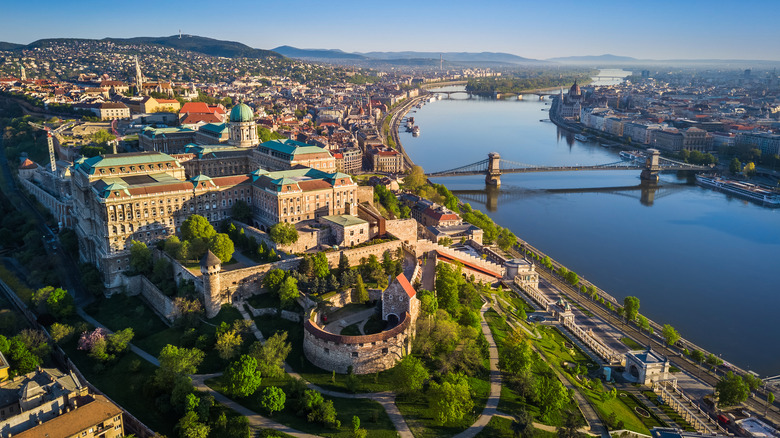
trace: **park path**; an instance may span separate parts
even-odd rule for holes
[[[265,417],[243,406],[211,388],[205,384],[205,380],[221,375],[221,373],[213,374],[200,374],[191,376],[193,385],[197,390],[209,393],[214,397],[216,401],[225,406],[246,417],[249,421],[250,426],[256,434],[259,429],[273,429],[287,434],[297,438],[319,438],[318,435],[309,434],[279,423]]]
[[[492,307],[486,301],[480,310],[481,324],[482,331],[488,342],[489,346],[490,384],[490,392],[484,409],[480,416],[469,428],[455,436],[455,438],[470,438],[476,436],[485,427],[492,417],[498,413],[498,405],[500,398],[502,383],[501,374],[498,368],[498,353],[496,345],[490,329],[485,318],[485,312]]]
[[[359,322],[368,320],[376,311],[374,308],[369,308],[346,316],[340,319],[328,323],[323,329],[327,332],[335,334],[341,334],[341,330],[346,327]]]
[[[158,359],[131,343],[130,342],[129,346],[132,351],[143,359],[149,362],[158,367],[160,366]],[[76,310],[77,314],[83,319],[94,326],[102,328],[106,330],[110,333],[114,333],[112,331],[89,315],[80,307],[77,307]]]

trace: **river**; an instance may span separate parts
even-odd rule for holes
[[[443,183],[464,201],[486,212],[499,225],[510,228],[514,233],[619,299],[632,295],[641,298],[641,313],[661,324],[670,323],[686,338],[729,361],[765,376],[780,374],[780,329],[777,325],[780,302],[776,274],[780,246],[780,209],[771,209],[696,186],[688,175],[662,174],[659,189],[654,192],[638,190],[639,171],[590,171],[513,174],[503,175],[501,190],[486,191],[483,177],[440,178],[434,182]],[[497,100],[454,94],[452,98],[430,103],[410,114],[422,131],[418,138],[401,130],[401,140],[410,157],[427,171],[445,170],[485,159],[490,151],[500,152],[502,159],[537,165],[603,164],[620,160],[616,152],[592,143],[582,143],[547,120],[550,100],[540,101],[535,95],[524,96],[524,100]]]

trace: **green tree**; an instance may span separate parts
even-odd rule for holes
[[[464,376],[460,374],[448,374],[442,384],[436,382],[432,382],[427,393],[428,395],[428,403],[430,414],[433,417],[435,424],[442,425],[459,421],[473,409],[473,403],[470,393],[470,389]]]
[[[774,403],[775,399],[775,396],[773,392],[769,391],[767,395],[765,415],[766,417],[766,413],[768,413],[769,406],[770,406]]]
[[[507,228],[502,228],[499,233],[496,242],[500,249],[504,251],[508,251],[515,245],[517,241],[517,237]]]
[[[565,279],[568,283],[574,286],[575,286],[579,283],[579,279],[577,274],[573,271],[568,271],[566,274]]]
[[[710,368],[713,369],[723,364],[723,361],[712,353],[711,353],[706,357],[705,362],[712,367]]]
[[[681,338],[678,332],[672,326],[668,324],[664,324],[662,328],[662,336],[668,346],[675,345],[680,338]]]
[[[500,355],[499,366],[501,370],[511,375],[516,375],[525,374],[529,372],[533,363],[533,353],[529,343],[519,331],[515,331],[505,340],[503,348]]]
[[[691,353],[691,358],[696,362],[700,364],[704,361],[705,357],[704,353],[702,351],[698,350],[693,350]]]
[[[313,257],[313,271],[315,276],[321,278],[325,278],[330,274],[330,270],[327,257],[324,252],[317,252]]]
[[[422,167],[415,165],[410,169],[408,174],[404,178],[404,188],[412,192],[417,192],[422,186],[426,184],[426,178],[423,171]]]
[[[73,298],[67,291],[60,288],[55,288],[51,286],[47,286],[34,292],[32,296],[32,301],[38,308],[40,312],[47,312],[58,319],[65,319],[72,315],[75,311],[74,302]]]
[[[284,223],[280,222],[271,227],[270,232],[270,236],[273,241],[278,244],[287,245],[297,242],[299,237],[298,232],[294,225],[291,223]]]
[[[108,142],[116,139],[116,137],[107,131],[102,129],[92,134],[91,139],[94,143],[102,147],[106,146]]]
[[[563,425],[557,428],[556,433],[559,438],[583,438],[588,436],[578,430],[584,425],[584,420],[575,412],[570,410],[564,411]]]
[[[128,349],[130,343],[134,337],[134,333],[133,329],[128,327],[124,329],[117,331],[107,336],[107,346],[109,351],[115,354],[120,354],[124,352]]]
[[[743,169],[743,174],[749,178],[752,178],[756,173],[756,168],[755,163],[751,162],[748,162]]]
[[[357,277],[355,286],[356,302],[361,304],[367,302],[369,299],[369,295],[366,287],[363,281],[362,276],[358,275]]]
[[[55,323],[50,327],[49,331],[52,338],[56,343],[62,343],[66,342],[71,338],[75,331],[73,327],[66,324]]]
[[[411,355],[407,355],[394,367],[392,375],[393,377],[393,388],[402,393],[413,393],[421,390],[425,381],[429,378],[429,374],[421,360]]]
[[[524,409],[521,408],[515,415],[515,418],[510,426],[515,438],[533,438],[535,434],[535,428],[533,425],[533,416]]]
[[[433,292],[423,289],[421,289],[417,292],[417,296],[420,301],[420,310],[426,315],[431,316],[435,314],[438,309],[438,302],[433,293]]]
[[[217,350],[219,357],[225,360],[229,360],[237,354],[243,341],[242,337],[234,330],[227,330],[217,334],[216,340],[215,350]]]
[[[209,249],[224,263],[229,262],[232,258],[235,249],[233,242],[227,234],[219,233],[211,238],[209,242]]]
[[[342,251],[339,258],[338,268],[339,272],[344,272],[350,268],[350,264],[348,259],[345,253]]]
[[[135,271],[139,273],[149,273],[152,266],[152,258],[151,251],[144,242],[132,240],[130,250],[130,265],[133,269]]]
[[[270,386],[265,388],[262,394],[262,397],[260,402],[262,407],[266,409],[269,413],[271,415],[284,409],[286,400],[286,395],[282,389],[274,386]]]
[[[267,339],[265,343],[255,342],[252,346],[250,353],[257,361],[258,367],[263,376],[271,378],[281,378],[284,374],[284,363],[292,348],[291,344],[287,340],[289,334],[285,331],[276,333]]]
[[[263,280],[263,284],[270,292],[274,293],[278,293],[279,289],[281,286],[285,278],[285,272],[278,268],[272,270],[268,272]]]
[[[164,246],[164,251],[172,257],[177,259],[181,259],[180,258],[182,243],[178,236],[172,236],[166,240]]]
[[[742,169],[742,165],[740,161],[737,157],[734,157],[731,161],[729,165],[729,169],[730,173],[735,174],[739,173]]]
[[[261,382],[261,375],[257,368],[257,361],[252,357],[248,355],[242,355],[239,359],[230,364],[225,373],[225,386],[228,392],[234,396],[241,397],[247,397],[255,393]]]
[[[748,398],[750,391],[748,384],[738,375],[736,375],[730,371],[725,374],[716,385],[716,390],[718,393],[720,406],[732,406],[743,402]]]
[[[251,207],[245,201],[239,200],[233,204],[233,206],[231,209],[231,217],[236,220],[244,223],[248,223],[251,221],[252,215]]]
[[[188,375],[195,374],[205,355],[201,350],[194,348],[190,349],[167,344],[162,350],[158,358],[160,364],[159,368],[155,371],[155,378],[159,386],[165,388],[171,386],[176,375]]]
[[[184,240],[190,241],[194,239],[200,239],[207,243],[216,233],[216,231],[206,218],[197,214],[193,214],[184,221],[181,226],[181,233]]]
[[[550,415],[560,410],[569,403],[569,396],[568,392],[557,377],[549,372],[540,376],[538,386],[538,398],[540,409],[540,416],[548,419]]]
[[[638,326],[641,330],[650,331],[650,325],[649,321],[645,316],[640,314],[637,317]]]
[[[279,289],[279,296],[282,307],[287,308],[291,307],[300,294],[297,285],[297,280],[292,277],[287,277],[282,284]]]
[[[198,415],[194,412],[190,411],[185,414],[179,421],[176,427],[180,438],[208,438],[210,430],[209,426],[199,421]]]
[[[632,296],[628,296],[624,298],[624,302],[625,316],[628,321],[634,321],[637,317],[640,306],[640,300],[636,297]]]

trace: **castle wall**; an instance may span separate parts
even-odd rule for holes
[[[311,362],[320,368],[342,374],[346,374],[351,366],[354,374],[366,374],[384,371],[392,367],[406,355],[411,316],[405,313],[402,317],[401,323],[394,328],[378,334],[359,336],[343,336],[325,332],[309,319],[304,322],[304,353]]]
[[[394,220],[389,220],[385,222],[386,232],[387,232],[402,241],[409,242],[417,242],[417,221],[414,219],[398,219]]]
[[[127,294],[132,296],[141,295],[155,313],[169,323],[172,323],[176,317],[176,310],[171,299],[166,296],[149,280],[143,275],[137,275],[130,277],[125,277],[124,281],[126,286]]]

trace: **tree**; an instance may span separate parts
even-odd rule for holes
[[[499,366],[503,372],[513,375],[519,375],[529,372],[533,363],[533,353],[530,345],[519,331],[514,331],[505,341],[499,361]]]
[[[580,427],[584,426],[584,421],[575,411],[567,410],[564,414],[564,420],[563,425],[557,428],[556,432],[559,438],[582,438],[586,436],[585,434],[579,431]]]
[[[345,253],[342,251],[339,258],[338,267],[339,272],[344,272],[350,268],[350,264],[348,259]]]
[[[473,409],[473,402],[471,398],[470,391],[466,378],[461,374],[454,374],[450,373],[445,378],[443,383],[432,382],[428,391],[428,402],[430,413],[436,424],[442,425],[459,421],[468,413]]]
[[[185,326],[186,327],[193,327],[198,324],[201,314],[202,316],[203,308],[200,302],[196,299],[190,299],[183,297],[176,297],[173,301],[174,313],[176,316],[176,322]]]
[[[261,382],[261,374],[257,368],[257,361],[252,357],[248,355],[242,355],[239,359],[235,361],[229,366],[225,372],[225,383],[227,391],[234,396],[241,397],[247,397],[255,393]]]
[[[625,316],[628,321],[632,321],[636,319],[638,314],[638,311],[640,307],[640,300],[636,297],[632,296],[628,296],[624,298],[624,305],[623,307],[625,312]]]
[[[672,326],[668,324],[664,324],[662,328],[662,336],[668,346],[675,345],[680,338],[679,333]]]
[[[729,169],[730,173],[735,174],[739,173],[742,169],[742,165],[740,161],[737,157],[734,157],[731,161],[729,165]]]
[[[219,357],[225,360],[229,360],[237,354],[243,341],[242,337],[234,330],[226,330],[217,335],[216,343],[214,348],[218,351]]]
[[[195,412],[189,411],[179,421],[176,426],[180,438],[207,438],[211,428],[207,425],[198,421],[199,420],[198,416]]]
[[[750,178],[752,178],[756,173],[756,168],[755,163],[751,162],[748,162],[743,169],[743,171],[744,175]]]
[[[107,131],[103,129],[101,129],[92,134],[91,139],[94,143],[100,146],[105,146],[109,142],[116,139],[116,137]]]
[[[639,328],[642,330],[649,331],[650,329],[650,325],[649,321],[645,316],[641,314],[637,316],[637,320]]]
[[[278,268],[272,270],[267,273],[263,280],[263,284],[270,292],[274,293],[278,293],[279,289],[281,286],[285,278],[285,272]]]
[[[533,416],[525,410],[521,408],[516,414],[511,426],[511,430],[516,438],[533,438],[535,434],[535,428],[533,425]]]
[[[279,289],[279,295],[281,306],[286,308],[291,306],[293,304],[300,294],[297,285],[297,280],[292,277],[287,277],[284,281]]]
[[[47,286],[34,292],[32,296],[32,301],[38,308],[41,313],[47,312],[58,319],[65,319],[75,312],[74,302],[73,298],[67,291],[60,288],[55,288],[51,286]]]
[[[173,383],[175,376],[195,374],[205,355],[202,351],[196,348],[189,349],[168,344],[162,350],[158,358],[160,364],[159,368],[155,371],[155,378],[159,386],[166,388]]]
[[[49,331],[52,338],[56,343],[62,343],[66,342],[71,338],[75,331],[75,328],[65,324],[55,323],[50,327]]]
[[[251,207],[245,201],[239,200],[233,204],[233,206],[231,209],[231,217],[236,220],[242,222],[247,223],[252,219],[252,214]]]
[[[216,231],[206,218],[200,215],[193,214],[184,221],[181,226],[181,233],[184,240],[190,241],[194,239],[202,239],[203,241],[207,241],[217,234]]]
[[[398,391],[404,393],[413,393],[421,390],[425,381],[429,378],[429,374],[421,360],[411,355],[407,355],[394,367],[393,374],[393,387]]]
[[[173,258],[180,259],[182,243],[178,236],[172,236],[166,240],[164,246],[164,251]]]
[[[271,378],[278,378],[284,375],[284,362],[288,356],[291,350],[291,344],[287,341],[288,333],[285,331],[276,333],[266,340],[265,344],[256,341],[252,346],[250,354],[257,360],[257,365],[263,376]]]
[[[130,250],[130,265],[133,269],[135,271],[139,273],[147,273],[151,270],[152,262],[152,258],[151,251],[144,242],[132,240]]]
[[[742,377],[730,371],[728,371],[715,386],[719,397],[719,403],[723,406],[731,406],[736,405],[745,401],[749,395],[750,389],[747,383],[743,381]]]
[[[502,228],[499,233],[497,237],[496,242],[500,249],[504,251],[508,251],[515,245],[517,241],[517,237],[507,228]]]
[[[420,289],[417,293],[417,296],[420,301],[420,310],[426,315],[431,316],[435,314],[438,309],[438,302],[432,292],[424,289]]]
[[[355,289],[356,298],[355,301],[362,304],[368,301],[369,295],[366,287],[363,281],[362,276],[358,275],[356,280]]]
[[[282,389],[274,386],[271,386],[264,389],[260,403],[262,407],[266,409],[269,413],[271,415],[284,409],[286,400],[286,395]]]
[[[224,264],[230,261],[235,250],[233,242],[227,234],[220,233],[213,236],[209,241],[209,248]]]
[[[565,276],[565,280],[570,284],[574,286],[575,286],[579,283],[579,279],[577,274],[573,271],[568,271]]]
[[[723,361],[712,353],[711,353],[706,357],[705,362],[712,367],[712,369],[723,364]]]
[[[408,190],[413,192],[417,192],[422,186],[426,184],[426,178],[423,170],[421,166],[414,165],[410,170],[408,174],[404,178],[404,188]]]
[[[130,343],[134,336],[134,331],[130,327],[117,331],[107,336],[107,346],[110,351],[115,354],[120,354],[126,351]]]
[[[769,391],[767,395],[767,399],[765,415],[766,417],[766,413],[768,413],[769,406],[770,406],[774,403],[775,399],[775,396],[773,392]]]
[[[693,350],[691,353],[691,357],[694,361],[699,363],[700,364],[704,361],[705,357],[704,353],[702,351],[698,350]]]
[[[298,231],[292,223],[284,223],[280,222],[271,227],[270,232],[270,236],[273,241],[278,244],[286,245],[294,243],[298,241]]]
[[[313,257],[313,272],[316,277],[323,278],[327,277],[330,273],[330,270],[327,257],[324,252],[317,252]]]

